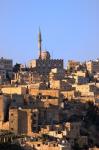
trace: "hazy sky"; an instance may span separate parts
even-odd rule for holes
[[[88,59],[94,59],[99,57],[99,0],[0,0],[0,57],[12,58],[15,62],[19,62],[24,63],[33,58],[37,58],[38,54],[37,40],[38,36],[38,30],[40,25],[42,33],[43,43],[43,49],[48,50],[53,58],[63,58],[65,61],[69,59],[76,59],[82,61]]]

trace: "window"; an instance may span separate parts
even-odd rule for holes
[[[37,144],[37,147],[40,147],[40,144]]]
[[[14,100],[13,98],[13,102],[16,102],[15,98]]]
[[[11,113],[11,116],[13,116],[13,113]]]
[[[35,120],[33,120],[33,124],[36,124],[38,122]]]
[[[61,134],[61,131],[58,131],[58,134]]]

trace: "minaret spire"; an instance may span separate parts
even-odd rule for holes
[[[42,45],[42,40],[41,31],[39,27],[38,41],[38,45],[39,53],[39,58],[41,58]]]

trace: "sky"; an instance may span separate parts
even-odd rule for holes
[[[38,31],[40,26],[42,34],[42,49],[50,52],[52,58],[60,58],[64,59],[64,62],[71,59],[76,60],[82,61],[99,58],[99,0],[0,0],[0,57],[9,58],[13,59],[15,64],[16,62],[25,64],[32,59],[38,58],[38,46],[37,42],[38,38]]]

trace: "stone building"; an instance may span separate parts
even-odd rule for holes
[[[53,68],[55,69],[51,69],[51,72],[49,74],[49,78],[50,82],[52,80],[61,80],[65,78],[65,70],[61,69]]]
[[[18,87],[14,87],[10,86],[8,87],[4,87],[1,89],[2,93],[7,94],[11,95],[9,94],[15,94],[22,95],[26,94],[27,88],[25,87],[20,86]]]
[[[48,72],[52,71],[50,70],[54,68],[63,69],[63,60],[61,59],[51,59],[50,53],[47,51],[42,51],[42,40],[41,33],[39,30],[38,42],[39,54],[39,58],[38,59],[34,59],[29,62],[29,66],[30,70],[36,70],[37,72],[37,73],[45,75],[50,73]]]
[[[17,108],[12,108],[14,107],[10,108],[9,113],[9,129],[10,131],[15,133],[16,134],[25,134],[27,135],[32,133],[32,132],[37,130],[38,128],[38,114],[39,114],[37,109],[22,109],[21,107]]]
[[[76,68],[76,66],[80,65],[80,62],[73,60],[69,60],[67,64],[67,69],[71,70],[75,70]]]
[[[52,80],[50,83],[50,88],[53,89],[58,89],[62,91],[71,91],[72,89],[72,87],[70,83],[64,81],[58,80]]]
[[[39,125],[43,125],[50,124],[50,125],[55,123],[59,123],[61,118],[60,117],[60,110],[58,106],[49,106],[51,107],[41,108],[39,110]]]
[[[3,95],[0,95],[0,122],[3,122],[7,120],[8,114],[7,116],[8,111],[8,107],[10,102],[9,98]]]
[[[34,71],[35,72],[27,71],[19,71],[21,72],[14,73],[14,77],[12,81],[11,79],[11,84],[25,84],[23,85],[28,84],[40,83],[38,82],[43,81],[43,77],[38,74],[38,73]]]
[[[75,83],[78,84],[84,84],[88,83],[89,79],[82,76],[77,76],[73,77],[75,78]]]
[[[16,134],[26,134],[28,131],[28,122],[29,114],[27,117],[27,113],[24,111],[20,109],[10,109],[9,112],[9,129],[10,131],[15,133]]]
[[[88,83],[90,84],[86,84],[78,85],[79,84],[75,85],[76,91],[79,91],[80,92],[82,96],[94,96],[94,94],[96,94],[98,90],[98,88],[94,85],[96,84],[94,84]]]
[[[88,71],[91,73],[99,73],[99,60],[93,61],[89,60],[91,61],[86,62],[86,66]]]
[[[37,150],[71,150],[71,147],[69,142],[67,141],[63,141],[59,143],[55,141],[50,141],[44,142],[41,140],[39,141],[27,142],[27,144],[28,146]]]
[[[40,94],[44,96],[52,97],[57,98],[61,97],[60,96],[60,90],[54,89],[40,90],[42,89],[35,89],[31,87],[29,90],[29,94],[35,96],[39,95]]]
[[[9,59],[4,59],[3,57],[1,58],[0,59],[0,76],[2,76],[3,80],[4,78],[5,80],[8,75],[10,79],[12,76],[13,65],[13,61]]]

